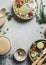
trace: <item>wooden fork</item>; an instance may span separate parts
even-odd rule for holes
[[[46,52],[46,47],[43,51],[43,54],[37,59],[32,63],[32,65],[36,65],[38,62],[43,56]]]

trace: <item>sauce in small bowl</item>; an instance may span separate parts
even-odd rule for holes
[[[18,61],[21,62],[25,60],[26,58],[26,54],[25,50],[21,49],[17,49],[14,54],[14,58]]]

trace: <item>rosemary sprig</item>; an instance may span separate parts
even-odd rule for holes
[[[39,16],[36,16],[36,21],[40,24],[46,24],[46,15],[44,13],[44,6],[42,0],[41,0],[40,7],[40,12]]]

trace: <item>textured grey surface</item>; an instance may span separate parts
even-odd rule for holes
[[[7,34],[3,35],[4,36],[8,37],[11,42],[11,47],[12,45],[11,50],[8,54],[3,57],[0,57],[0,65],[31,65],[28,61],[30,60],[26,59],[23,63],[16,63],[13,59],[13,53],[14,53],[16,49],[21,48],[25,50],[27,53],[28,51],[28,50],[32,42],[36,40],[41,38],[40,31],[42,31],[42,33],[46,27],[46,25],[44,24],[40,25],[37,23],[35,18],[33,18],[33,20],[28,21],[30,22],[24,23],[17,23],[19,22],[13,19],[12,20],[8,22],[6,18],[6,21],[4,25],[1,29],[3,30],[1,31],[7,30],[5,29],[9,28],[9,32],[8,30]],[[7,11],[11,11],[11,8],[13,4],[14,0],[0,0],[0,10],[2,8],[6,8]],[[41,26],[45,27],[44,28],[44,29],[41,29]],[[2,36],[2,31],[1,33],[0,31],[0,36]],[[40,3],[40,0],[39,1]],[[46,0],[45,1],[46,3]]]

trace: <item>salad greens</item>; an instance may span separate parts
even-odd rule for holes
[[[30,0],[25,0],[27,2]]]

